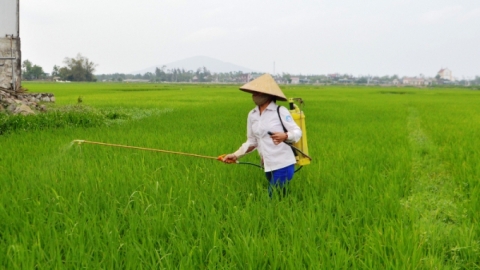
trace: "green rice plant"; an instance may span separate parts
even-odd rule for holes
[[[28,116],[18,115],[0,114],[0,135],[8,132],[23,131],[28,131],[42,129],[72,127],[88,127],[101,126],[104,122],[105,118],[112,118],[109,114],[104,115],[97,111],[97,110],[82,106],[69,106],[58,109],[51,109],[49,112],[36,114],[26,115]]]
[[[480,92],[457,89],[433,89],[362,87],[282,86],[286,95],[304,98],[310,152],[315,160],[295,175],[287,198],[269,197],[264,172],[252,166],[227,165],[214,160],[168,154],[92,145],[72,145],[72,140],[79,139],[215,156],[234,151],[245,139],[247,113],[253,106],[249,95],[238,90],[238,85],[148,84],[81,84],[26,83],[31,92],[53,92],[57,98],[57,110],[75,111],[78,96],[83,96],[82,106],[99,114],[99,125],[89,125],[75,115],[69,121],[81,124],[29,129],[27,133],[16,129],[0,136],[0,266],[5,269],[54,268],[138,268],[281,269],[475,269],[480,268],[479,191],[479,111],[476,101]],[[244,161],[259,162],[258,154],[253,153],[244,157]]]

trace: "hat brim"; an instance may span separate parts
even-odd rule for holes
[[[268,93],[257,91],[246,89],[244,89],[240,88],[241,91],[253,94],[257,93],[260,94],[264,94],[269,95],[275,97],[276,100],[285,101],[286,101],[288,100],[284,97],[282,97]]]
[[[270,74],[264,74],[256,79],[249,82],[240,87],[239,89],[246,92],[251,93],[261,93],[270,95],[276,97],[277,100],[286,101],[288,100],[274,79]]]

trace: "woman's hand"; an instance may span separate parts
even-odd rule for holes
[[[288,139],[288,134],[284,132],[274,132],[276,133],[272,133],[270,137],[272,138],[274,144],[277,145],[282,142],[283,142]]]
[[[233,154],[228,154],[223,157],[223,162],[228,163],[236,163],[237,159],[237,156]]]

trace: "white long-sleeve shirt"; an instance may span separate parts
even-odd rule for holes
[[[258,106],[249,112],[247,122],[247,141],[240,147],[239,151],[245,153],[248,148],[252,146],[256,147],[256,148],[264,162],[264,167],[266,172],[277,170],[296,163],[296,159],[290,146],[284,143],[282,143],[275,145],[272,139],[268,133],[269,131],[273,133],[278,132],[284,132],[283,128],[278,115],[277,110],[278,105],[272,101],[262,113],[261,116]],[[288,137],[287,142],[296,142],[302,137],[302,132],[293,119],[290,113],[285,107],[281,106],[280,109],[280,116],[286,129],[287,129]]]

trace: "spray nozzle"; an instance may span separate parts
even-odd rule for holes
[[[304,102],[302,98],[293,98],[293,100],[297,102],[301,105],[304,105]]]

